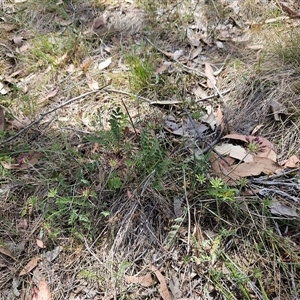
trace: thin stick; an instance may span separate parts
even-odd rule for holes
[[[131,97],[135,97],[148,103],[151,103],[152,101],[144,97],[127,92],[119,90],[113,89],[104,89],[104,91],[109,92],[121,94]],[[127,107],[123,99],[121,99],[123,105],[129,117],[130,121],[131,124],[135,133],[136,137],[138,136],[136,129],[134,125],[134,123],[130,115]]]
[[[200,101],[205,101],[213,98],[217,96],[218,96],[217,92],[216,94],[212,95],[199,99],[196,100],[195,103],[202,102]],[[227,89],[227,90],[221,92],[222,95],[224,95],[231,91],[231,89]]]
[[[282,185],[295,187],[299,188],[300,186],[300,184],[295,182],[295,183],[288,182],[284,182],[284,180],[282,181],[266,181],[258,179],[254,179],[256,178],[252,179],[251,178],[250,182],[255,184],[270,185],[279,185],[283,186]]]
[[[186,202],[187,207],[188,225],[188,230],[187,247],[187,255],[189,255],[190,249],[190,243],[191,225],[191,220],[190,207],[188,199],[188,196],[186,188],[186,182],[185,169],[183,167],[183,177],[184,183],[183,181],[184,187],[184,195]]]
[[[299,202],[299,199],[283,191],[277,189],[273,189],[263,188],[261,190],[260,188],[259,194],[261,195],[265,195],[265,191],[266,192],[269,194],[278,194],[285,197],[290,199],[296,202]]]
[[[84,236],[84,243],[87,250],[98,262],[108,270],[109,270],[104,263],[100,260],[98,256],[93,252],[88,244],[87,240]]]
[[[123,105],[126,111],[130,121],[131,125],[132,126],[136,136],[137,138],[138,136],[136,129],[134,125],[134,123],[127,107],[123,99],[121,99]]]
[[[284,173],[269,175],[271,176],[267,175],[269,176],[260,177],[260,180],[263,180],[277,178],[282,177],[291,173],[298,173],[296,172],[300,171],[300,168],[295,168],[297,169],[293,169],[282,172]]]
[[[0,43],[0,47],[1,46],[7,49],[14,55],[14,53],[12,49],[6,45],[2,43]]]
[[[141,96],[137,95],[127,92],[119,90],[113,89],[108,89],[104,88],[104,91],[108,92],[121,94],[132,97],[135,97],[148,103],[149,103],[153,102],[151,100]]]
[[[23,133],[35,125],[39,123],[48,115],[57,110],[74,102],[87,96],[92,94],[97,93],[101,90],[103,90],[107,85],[104,86],[99,88],[100,89],[95,90],[82,94],[67,101],[55,107],[44,113],[40,114],[40,118],[32,122],[21,130],[16,134],[7,139],[0,143],[0,145],[2,145],[11,141],[15,139],[21,135]]]

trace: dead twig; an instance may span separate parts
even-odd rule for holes
[[[84,243],[87,250],[100,264],[101,265],[104,267],[108,270],[108,268],[106,266],[99,258],[91,249],[91,248],[88,244],[87,240],[84,236],[83,239],[84,237]]]
[[[143,101],[148,102],[146,103],[150,103],[152,102],[151,100],[141,96],[137,95],[127,92],[119,90],[113,89],[107,89],[103,88],[105,89],[103,90],[109,93],[116,93],[125,95],[130,97],[134,97]]]
[[[251,183],[257,184],[268,185],[283,185],[288,186],[295,187],[299,188],[300,186],[300,184],[295,182],[295,183],[280,181],[266,181],[258,179],[254,179],[256,178],[252,179],[251,178]]]
[[[130,121],[131,125],[132,126],[136,137],[138,137],[138,133],[137,132],[132,118],[126,105],[123,99],[121,99],[123,105],[126,111]]]
[[[273,189],[263,188],[259,190],[259,194],[263,195],[274,194],[278,194],[282,196],[290,199],[294,201],[294,202],[298,202],[299,200],[299,199],[283,191],[277,189]]]
[[[55,107],[44,113],[40,114],[40,117],[25,127],[16,134],[7,139],[0,143],[0,145],[2,145],[11,141],[15,139],[25,132],[26,131],[35,125],[39,123],[48,115],[55,111],[72,103],[89,95],[97,93],[101,90],[103,90],[107,85],[104,86],[99,88],[100,89],[95,90],[82,94],[67,101]]]
[[[216,94],[205,97],[205,98],[198,99],[194,102],[197,103],[203,101],[205,101],[213,98],[217,96],[218,96],[217,92]],[[223,96],[224,95],[231,91],[231,89],[227,89],[227,90],[220,92]]]
[[[6,45],[2,43],[0,43],[0,47],[1,46],[9,50],[12,54],[13,56],[14,54],[14,53],[12,49]]]
[[[293,173],[295,174],[299,172],[300,170],[300,168],[295,168],[297,169],[289,169],[285,171],[282,173],[276,174],[265,176],[260,177],[259,180],[264,181],[262,180],[266,180],[282,177],[289,174]]]
[[[190,251],[190,242],[191,222],[191,218],[190,207],[188,197],[188,193],[186,187],[186,180],[185,171],[183,167],[183,175],[184,193],[184,197],[186,201],[187,209],[188,225],[188,229],[187,246],[187,255],[189,255]]]

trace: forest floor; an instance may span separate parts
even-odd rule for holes
[[[300,299],[300,67],[300,1],[254,0],[185,0],[181,1],[139,0],[118,1],[2,0],[0,14],[0,259],[0,299],[69,299],[161,299],[165,300],[202,299]]]

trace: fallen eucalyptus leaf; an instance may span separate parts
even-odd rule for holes
[[[213,69],[209,63],[205,63],[205,73],[207,77],[207,87],[212,89],[212,87],[213,89],[216,83],[216,78],[215,78]]]
[[[182,56],[184,55],[184,50],[176,50],[173,55],[173,57],[176,61],[177,60]]]
[[[296,155],[293,155],[285,162],[284,167],[287,168],[296,168],[299,163],[300,160],[299,159]]]
[[[155,266],[151,265],[150,268],[150,269],[155,275],[160,283],[158,290],[162,299],[165,300],[171,300],[172,298],[170,292],[168,288],[168,286],[164,277],[162,274]]]
[[[157,70],[156,68],[155,74],[158,75],[162,74],[166,71],[167,71],[169,67],[170,67],[172,63],[167,61],[165,61]]]
[[[210,125],[211,129],[214,130],[217,122],[215,114],[214,114],[212,106],[207,106],[206,108],[207,114],[202,117],[201,120],[201,121],[206,123]]]
[[[182,124],[182,126],[177,129],[178,130],[173,131],[173,134],[182,136],[197,137],[207,130],[208,130],[208,127],[206,125],[197,123],[195,121],[193,124],[188,121],[187,123]]]
[[[104,61],[100,63],[99,62],[98,69],[101,70],[102,70],[106,68],[111,64],[112,60],[112,58],[110,57],[108,58]]]
[[[30,261],[21,271],[19,275],[20,276],[26,275],[27,274],[32,270],[38,265],[38,262],[42,259],[39,257],[34,257],[34,258],[30,260]]]
[[[52,297],[50,289],[46,281],[45,277],[42,277],[36,287],[33,287],[32,294],[32,300],[52,300]]]
[[[254,156],[253,161],[254,162],[244,163],[240,164],[236,166],[231,166],[231,171],[236,174],[242,177],[255,176],[259,175],[263,173],[267,175],[277,173],[281,168],[277,163],[272,160],[271,159]]]
[[[16,261],[16,259],[10,251],[11,250],[9,250],[5,247],[1,245],[0,246],[0,253],[1,253],[11,258],[15,261]]]
[[[169,130],[174,131],[179,129],[179,126],[175,121],[165,120],[165,125]]]
[[[258,138],[260,143],[261,141],[261,145],[259,146],[263,146],[270,149],[274,150],[274,145],[269,141],[265,138],[258,136],[259,137],[249,135],[235,134],[229,134],[221,138],[224,139],[228,139],[239,140],[248,143],[257,140]]]
[[[271,108],[274,118],[276,121],[280,121],[279,113],[280,114],[287,114],[287,110],[286,107],[285,107],[280,103],[274,100],[273,99],[270,103]]]
[[[299,216],[296,211],[292,208],[288,206],[282,204],[276,201],[272,201],[272,205],[270,207],[271,214],[276,215],[280,215],[290,217],[299,217]]]
[[[88,74],[86,74],[86,78],[87,82],[88,85],[91,90],[97,90],[99,89],[99,85],[97,81]]]
[[[215,147],[215,150],[219,153],[223,155],[228,155],[233,158],[237,159],[241,161],[248,162],[253,162],[253,156],[243,148],[243,147],[230,144],[223,144]]]
[[[3,95],[7,94],[9,92],[7,91],[9,90],[5,89],[4,84],[0,82],[0,94]]]
[[[144,276],[126,276],[125,274],[125,278],[126,282],[136,284],[138,284],[144,287],[149,287],[155,284],[156,283],[152,278],[151,274],[149,273]]]
[[[47,259],[47,261],[51,262],[55,260],[63,249],[63,247],[61,246],[57,246],[57,247],[52,250],[53,251],[47,251],[44,255],[43,253],[43,257]]]

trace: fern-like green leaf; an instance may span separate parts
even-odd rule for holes
[[[123,137],[123,131],[127,123],[127,116],[122,112],[120,107],[117,107],[116,109],[112,111],[109,121],[109,122],[111,129],[110,128],[111,137],[113,140],[113,142],[117,148],[120,148],[120,144]]]

